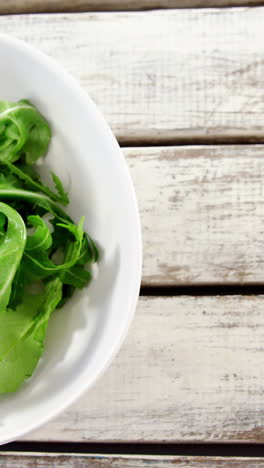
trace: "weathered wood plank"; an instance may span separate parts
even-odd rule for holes
[[[8,14],[50,12],[72,12],[99,11],[130,10],[136,10],[160,8],[192,8],[201,7],[205,8],[212,7],[225,7],[247,5],[259,5],[264,3],[260,0],[129,0],[125,2],[122,0],[75,0],[73,3],[72,0],[45,0],[45,2],[38,0],[8,0],[8,2],[0,2],[0,14]]]
[[[235,138],[264,140],[263,131],[264,91],[263,81],[264,71],[264,34],[263,30],[264,8],[211,9],[190,9],[134,13],[116,13],[1,16],[0,21],[1,32],[13,34],[28,41],[54,57],[76,76],[98,104],[121,142],[156,142],[192,139],[231,139]]]
[[[91,391],[59,417],[35,432],[27,435],[26,440],[47,441],[195,441],[264,441],[263,399],[264,387],[263,371],[264,367],[264,296],[252,297],[187,297],[180,296],[168,298],[141,298],[134,323],[124,346],[111,367]]]
[[[0,467],[7,468],[17,468],[17,466],[23,466],[23,468],[30,468],[34,467],[43,468],[48,468],[52,467],[61,468],[81,468],[89,466],[91,468],[104,468],[108,467],[115,468],[173,468],[178,465],[181,468],[264,468],[264,460],[259,458],[248,458],[230,457],[226,458],[216,457],[197,457],[161,456],[105,455],[100,454],[94,455],[74,455],[52,454],[36,454],[32,453],[31,455],[7,453],[0,454]]]
[[[104,468],[108,467],[115,468],[173,468],[177,466],[181,468],[264,468],[264,460],[259,458],[246,458],[230,457],[226,458],[216,457],[196,457],[162,456],[139,456],[127,455],[123,456],[113,455],[73,455],[51,454],[32,454],[28,455],[22,454],[4,453],[0,455],[0,467],[7,468],[16,468],[23,465],[23,468],[30,468],[34,467],[41,468],[48,468],[52,467],[61,468],[81,468],[89,466],[91,468]]]
[[[168,285],[241,284],[264,283],[264,145],[240,146],[211,146],[140,148],[123,149],[134,181],[139,203],[142,223],[144,248],[143,285]]]
[[[134,182],[139,202],[142,222],[144,247],[143,285],[160,285],[205,284],[264,283],[264,146],[243,146],[213,146],[150,148],[132,148],[124,150]]]

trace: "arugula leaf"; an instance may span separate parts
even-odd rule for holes
[[[70,285],[80,289],[86,286],[90,281],[92,277],[91,273],[83,268],[83,267],[76,265],[72,267],[72,268],[65,271],[62,277],[62,280],[64,284]]]
[[[6,307],[10,298],[12,282],[24,251],[26,239],[26,228],[22,218],[17,212],[7,205],[3,203],[0,203],[0,212],[7,217],[8,223],[6,234],[0,246],[0,311]]]
[[[32,205],[36,205],[44,209],[44,211],[50,213],[59,220],[65,223],[72,223],[71,218],[65,213],[63,209],[59,206],[52,200],[45,195],[26,190],[21,189],[17,189],[13,187],[2,188],[0,184],[0,200],[21,201],[21,200]]]
[[[16,103],[0,100],[0,290],[0,393],[16,391],[24,381],[31,376],[42,354],[46,332],[50,316],[55,309],[64,305],[73,294],[76,288],[84,288],[90,281],[92,276],[87,266],[98,260],[98,250],[94,241],[83,229],[84,217],[76,225],[70,217],[57,203],[68,204],[69,199],[57,174],[51,173],[57,194],[49,187],[43,184],[33,164],[37,159],[47,151],[51,136],[51,132],[47,121],[29,101],[23,100]]]
[[[40,305],[44,300],[43,296],[31,295],[27,295],[24,300],[23,305],[18,306],[15,311],[13,311],[7,308],[1,310],[0,315],[1,322],[0,333],[0,361],[2,361],[18,341],[25,336],[32,325],[34,319],[37,313],[38,309]],[[2,380],[0,376],[0,382]]]
[[[12,187],[2,188],[0,183],[0,200],[21,200],[32,205],[36,205],[42,208],[47,212],[52,214],[56,220],[51,223],[55,226],[61,226],[74,224],[72,220],[65,212],[65,211],[54,202],[44,195],[30,191],[20,189],[16,189]],[[83,238],[83,242],[78,261],[79,265],[89,262],[97,263],[99,256],[98,249],[92,238],[87,233]],[[57,230],[53,238],[53,242],[61,244],[64,237],[65,239],[65,233],[59,233],[58,239],[54,239],[58,231]],[[57,223],[57,220],[62,221],[62,223]]]
[[[23,155],[25,155],[26,163],[31,164],[35,162],[38,158],[47,152],[51,136],[51,131],[47,122],[34,106],[27,100],[22,100],[17,103],[13,103],[8,101],[0,101],[0,160],[12,162],[16,161]]]
[[[67,255],[64,263],[58,265],[51,261],[46,250],[50,247],[52,241],[51,238],[50,233],[45,223],[41,218],[33,216],[31,219],[37,228],[37,229],[33,236],[28,236],[27,244],[25,248],[23,260],[26,265],[26,269],[30,272],[30,274],[36,278],[44,278],[64,271],[74,266],[80,255],[84,233],[83,228],[83,223],[84,219],[82,218],[77,226],[73,224],[66,224],[58,223],[58,226],[62,227],[72,233],[74,237],[74,241],[71,241],[68,246]]]
[[[32,215],[27,218],[31,225],[36,228],[35,233],[32,235],[27,237],[26,245],[25,250],[31,253],[49,249],[52,243],[52,237],[47,225],[44,220],[40,216]]]
[[[17,390],[23,381],[31,376],[35,369],[43,352],[45,336],[50,316],[61,300],[62,296],[62,283],[58,277],[46,284],[45,293],[41,296],[28,295],[20,306],[17,307],[15,311],[7,309],[0,312],[0,320],[1,324],[0,333],[0,393],[13,392]]]
[[[67,192],[65,192],[62,182],[58,176],[53,172],[51,172],[52,178],[58,192],[60,197],[58,201],[59,201],[65,205],[69,204],[69,198]]]
[[[21,303],[22,303],[24,297],[25,289],[28,279],[27,280],[27,275],[25,271],[23,271],[22,262],[21,263],[17,270],[13,280],[11,288],[11,292],[8,305],[9,308],[14,309]]]
[[[20,182],[17,177],[12,174],[8,173],[3,169],[0,174],[0,189],[9,189],[22,188],[22,184]]]
[[[89,261],[95,263],[99,260],[99,251],[93,239],[86,233],[87,246],[86,247],[87,249],[90,253],[90,258],[88,259],[86,258],[85,262]]]
[[[51,172],[52,177],[58,192],[58,195],[52,191],[49,187],[43,184],[35,176],[34,178],[25,170],[23,166],[21,168],[12,163],[6,161],[2,163],[9,168],[11,174],[15,174],[17,177],[23,181],[26,189],[34,189],[43,193],[50,197],[54,201],[60,202],[65,205],[69,203],[68,197],[58,176]]]

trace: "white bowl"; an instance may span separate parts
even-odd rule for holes
[[[27,381],[17,393],[0,396],[0,444],[14,440],[38,427],[61,412],[95,382],[97,378],[109,364],[122,343],[135,310],[139,290],[141,271],[141,245],[140,224],[135,195],[126,164],[115,138],[94,104],[76,81],[51,59],[23,42],[5,35],[0,35],[0,62],[4,64],[0,79],[0,99],[15,101],[24,98],[31,100],[50,122],[53,130],[53,140],[47,159],[47,165],[60,175],[70,190],[71,203],[68,211],[76,221],[84,214],[86,218],[86,228],[101,246],[101,258],[96,276],[90,287],[79,293],[63,308],[55,312],[50,322],[44,355],[33,377]]]

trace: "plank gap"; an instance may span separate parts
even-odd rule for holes
[[[262,6],[264,2],[259,0],[130,0],[125,3],[121,0],[104,0],[99,2],[96,0],[77,0],[74,4],[69,0],[48,0],[45,2],[38,0],[11,0],[0,4],[0,14],[6,15],[10,14],[53,13],[61,13],[104,12],[113,11],[117,12],[134,11],[148,11],[156,9],[183,9],[196,8],[194,9],[235,7],[248,6]]]
[[[143,283],[140,290],[140,296],[159,296],[157,297],[164,296],[225,296],[240,295],[238,296],[264,295],[264,284],[244,284],[246,285],[238,284],[210,284],[206,285],[202,284],[188,285],[180,285],[176,286],[172,285],[164,285],[160,286],[150,285],[145,285]]]
[[[264,443],[258,443],[189,443],[111,443],[84,443],[80,442],[76,443],[66,442],[13,442],[1,447],[1,452],[37,453],[84,454],[130,455],[156,455],[203,456],[228,457],[232,456],[245,457],[264,457]]]
[[[264,144],[264,136],[247,136],[249,135],[231,136],[226,135],[220,136],[215,135],[209,136],[203,136],[205,135],[197,136],[173,137],[169,137],[165,135],[157,136],[158,137],[153,136],[153,138],[148,136],[140,138],[136,136],[132,139],[128,139],[121,137],[117,137],[118,142],[121,148],[128,147],[157,147],[161,146],[165,147],[182,146],[194,146],[201,145],[205,146],[216,145],[221,145],[225,146],[232,145],[245,145]]]

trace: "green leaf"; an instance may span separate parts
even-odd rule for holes
[[[27,100],[22,100],[17,103],[13,103],[8,101],[0,101],[0,160],[14,162],[24,154],[27,164],[33,164],[38,158],[46,153],[48,148],[51,136],[51,131],[48,123],[35,107]]]
[[[54,193],[49,187],[41,183],[39,179],[36,176],[32,170],[34,178],[25,170],[25,166],[21,166],[21,168],[14,164],[7,161],[1,163],[9,168],[10,173],[16,175],[22,182],[23,180],[24,187],[22,187],[26,189],[39,191],[46,194],[48,196],[54,201],[56,201],[66,205],[69,203],[68,197],[63,188],[62,182],[60,180],[53,172],[52,177],[58,191],[58,194]]]
[[[20,182],[17,177],[10,173],[10,170],[7,174],[5,170],[3,170],[0,174],[0,189],[13,189],[22,188],[22,184]]]
[[[87,250],[88,248],[91,256],[89,260],[90,261],[94,263],[98,262],[99,258],[99,251],[94,241],[89,235],[90,234],[86,234],[87,244]]]
[[[46,285],[44,296],[27,295],[23,303],[14,310],[7,309],[0,312],[0,393],[13,392],[17,390],[25,380],[31,376],[35,369],[43,352],[45,336],[49,320],[51,315],[61,300],[62,296],[62,283],[59,278],[55,278]]]
[[[22,218],[17,212],[7,205],[3,203],[0,203],[0,213],[6,216],[8,223],[7,230],[3,240],[0,246],[0,310],[5,309],[8,304],[11,291],[11,286],[22,256],[24,250],[26,239],[26,228]]]
[[[62,280],[64,284],[70,285],[80,289],[88,285],[92,277],[91,273],[83,268],[83,267],[76,265],[70,269],[66,270],[62,277]]]
[[[57,174],[51,173],[56,192],[44,184],[32,164],[47,151],[51,136],[51,132],[47,121],[29,101],[23,100],[16,103],[0,100],[0,290],[0,393],[16,391],[26,379],[32,375],[42,354],[48,322],[53,311],[67,302],[77,288],[84,288],[91,279],[91,273],[86,267],[98,260],[98,250],[94,241],[83,229],[84,218],[76,225],[69,216],[57,203],[66,204],[70,201]]]
[[[69,243],[67,253],[65,257],[65,262],[59,265],[55,264],[48,256],[47,250],[50,246],[50,237],[47,245],[46,243],[47,231],[46,232],[42,225],[42,231],[36,231],[34,235],[28,237],[28,242],[30,246],[35,245],[35,241],[38,248],[34,249],[29,249],[26,247],[23,258],[26,268],[34,278],[45,278],[55,274],[59,274],[64,271],[73,267],[78,260],[81,250],[84,233],[82,227],[84,219],[82,218],[78,225],[58,223],[58,226],[62,227],[72,234],[74,240]]]
[[[68,195],[65,191],[62,183],[59,177],[53,172],[51,172],[52,178],[57,190],[59,195],[60,195],[59,200],[59,201],[65,205],[69,204],[69,200]]]
[[[44,209],[45,212],[50,213],[59,220],[65,223],[72,223],[71,218],[65,213],[63,209],[59,206],[52,200],[45,195],[26,190],[18,189],[11,187],[2,188],[0,184],[0,200],[5,200],[19,202],[23,201],[24,202],[32,205],[36,205]]]
[[[52,239],[51,234],[47,225],[41,217],[32,215],[27,218],[31,225],[36,228],[36,229],[33,235],[27,237],[26,245],[24,250],[32,255],[33,252],[37,253],[38,251],[45,250],[49,249],[52,243]]]
[[[8,305],[9,308],[14,309],[21,303],[22,303],[25,291],[25,289],[27,282],[27,276],[25,271],[23,271],[22,264],[23,263],[21,263],[17,270],[13,280],[11,288],[11,292]]]

